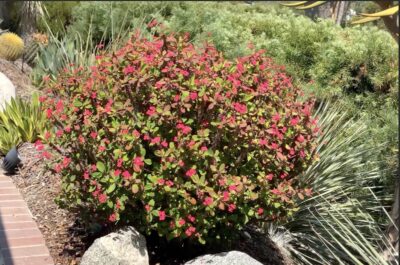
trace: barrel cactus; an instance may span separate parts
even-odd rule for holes
[[[13,33],[7,32],[6,33],[2,33],[0,36],[0,57],[9,61],[14,61],[18,59],[23,56],[24,50],[24,41],[17,35]]]

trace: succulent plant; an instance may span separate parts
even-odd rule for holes
[[[26,64],[32,65],[35,59],[38,54],[40,47],[38,42],[34,41],[32,41],[25,47],[23,59]]]
[[[15,34],[10,32],[5,32],[7,33],[2,33],[0,36],[0,57],[9,61],[14,61],[18,59],[23,56],[24,50],[24,42],[19,36]]]

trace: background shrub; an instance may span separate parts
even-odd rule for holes
[[[81,67],[63,73],[56,81],[48,84],[48,96],[45,100],[47,117],[58,129],[46,137],[63,155],[53,168],[62,174],[63,192],[60,198],[61,204],[90,214],[90,220],[136,222],[140,230],[155,230],[169,238],[196,238],[203,243],[207,240],[232,236],[232,231],[240,228],[247,223],[262,220],[284,219],[292,214],[294,209],[293,198],[310,195],[310,189],[297,177],[315,158],[312,154],[317,130],[315,120],[311,118],[312,101],[299,101],[302,92],[292,85],[290,78],[261,51],[229,62],[209,44],[200,50],[188,42],[188,38],[175,35],[161,35],[150,40],[136,36],[116,53],[105,53],[97,56],[96,65],[89,70]]]

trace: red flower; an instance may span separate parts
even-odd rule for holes
[[[168,147],[168,144],[165,140],[161,142],[161,145],[164,147]]]
[[[63,167],[68,167],[68,166],[72,160],[71,158],[65,157],[64,156],[63,163]]]
[[[194,227],[190,227],[186,229],[185,232],[186,236],[190,237],[194,232],[195,234],[196,228]]]
[[[95,139],[97,136],[97,132],[91,132],[90,135],[91,138]]]
[[[191,177],[196,174],[196,169],[193,168],[189,169],[188,172],[187,170],[185,174],[187,177]]]
[[[105,203],[107,200],[107,195],[103,193],[101,193],[98,197],[99,202],[101,203]]]
[[[123,69],[123,73],[126,75],[134,72],[135,70],[136,69],[132,66],[128,66]]]
[[[260,217],[263,213],[264,211],[262,208],[258,208],[257,213]]]
[[[236,191],[236,185],[231,185],[228,187],[229,191]]]
[[[178,222],[179,225],[182,226],[187,222],[185,220],[181,218]]]
[[[129,180],[130,179],[132,175],[127,171],[125,170],[122,174],[123,178]]]
[[[277,114],[276,114],[272,116],[272,120],[276,122],[280,120],[281,117],[280,116],[278,112]]]
[[[161,140],[161,138],[157,136],[158,137],[153,138],[151,141],[152,144],[159,144]]]
[[[159,179],[157,180],[158,184],[163,185],[165,184],[165,180],[163,179]]]
[[[238,113],[243,114],[247,112],[247,108],[246,105],[239,103],[233,103],[233,106]]]
[[[290,124],[293,126],[297,125],[299,121],[299,119],[297,116],[296,118],[293,118],[290,120]]]
[[[46,112],[47,118],[51,118],[52,114],[52,109],[47,109]]]
[[[190,95],[190,99],[192,100],[196,100],[198,96],[197,92],[191,92]]]
[[[121,174],[121,170],[117,169],[118,170],[114,170],[114,176],[117,177]]]
[[[299,135],[297,138],[297,140],[299,143],[303,143],[305,139],[303,135]]]
[[[158,211],[159,219],[161,221],[165,220],[166,216],[165,211],[160,211],[162,210]]]
[[[133,161],[134,166],[134,170],[137,172],[141,170],[141,169],[144,165],[144,163],[142,157],[135,157]]]
[[[223,194],[223,199],[221,199],[225,202],[228,201],[230,197],[230,193],[226,191],[224,191]]]
[[[148,116],[153,116],[156,112],[156,108],[154,106],[150,106],[148,110],[147,109],[146,113]]]
[[[233,212],[236,208],[236,205],[232,204],[229,204],[228,206],[228,210],[229,212]]]
[[[109,221],[111,222],[115,222],[116,220],[116,214],[114,213],[109,216]]]
[[[262,146],[266,146],[267,144],[267,140],[265,139],[259,139],[259,144]]]
[[[213,199],[210,197],[206,197],[203,202],[204,205],[207,206],[211,205],[213,203]]]
[[[174,183],[170,180],[167,180],[166,183],[166,185],[170,187],[173,186]]]
[[[45,150],[42,154],[42,156],[46,159],[50,159],[52,157],[50,153],[46,151]]]
[[[187,217],[188,220],[193,223],[193,221],[194,223],[196,219],[195,218],[195,217],[189,214]]]

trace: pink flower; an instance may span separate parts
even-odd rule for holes
[[[290,120],[290,124],[293,126],[297,125],[299,121],[299,119],[297,116],[296,118],[293,118]]]
[[[72,160],[71,158],[65,157],[64,156],[63,163],[63,167],[68,167],[68,166]]]
[[[280,120],[280,118],[281,118],[279,114],[278,113],[272,116],[272,120],[276,122]]]
[[[236,191],[236,185],[231,185],[228,187],[229,191]]]
[[[123,159],[119,158],[117,161],[117,167],[121,167],[123,163]]]
[[[148,116],[153,116],[156,112],[156,108],[154,106],[150,106],[146,113]]]
[[[101,146],[103,145],[99,146],[98,150],[100,151],[98,152],[104,152],[102,151],[106,150],[105,146]]]
[[[225,202],[228,201],[230,197],[230,193],[226,191],[224,191],[223,194],[223,199],[221,199]]]
[[[272,189],[271,192],[276,195],[279,195],[280,193],[280,191],[279,190],[275,188],[276,189]]]
[[[97,166],[95,165],[91,165],[91,169],[92,171],[96,171],[97,170]]]
[[[91,132],[90,135],[91,138],[95,139],[97,137],[97,133],[95,132]]]
[[[140,136],[140,133],[136,130],[134,130],[132,134],[137,138],[141,137]]]
[[[229,212],[233,212],[236,208],[236,205],[232,204],[229,204],[228,206],[228,210]]]
[[[52,110],[51,109],[47,109],[46,112],[47,118],[51,118],[52,114]]]
[[[101,193],[98,197],[99,202],[101,203],[105,203],[107,199],[107,195],[106,195],[103,193]]]
[[[63,130],[61,129],[59,130],[57,130],[56,134],[56,138],[57,136],[58,138],[62,136],[63,134]]]
[[[190,97],[191,100],[196,100],[198,96],[197,92],[191,92],[189,97]]]
[[[109,221],[111,222],[115,222],[116,220],[116,214],[114,213],[109,216]]]
[[[185,220],[181,218],[178,222],[179,225],[182,226],[187,222]]]
[[[206,197],[203,202],[204,205],[207,206],[211,205],[213,202],[213,198],[209,197]]]
[[[129,180],[130,179],[132,175],[127,171],[125,170],[122,174],[123,178]]]
[[[279,145],[278,147],[278,144],[274,143],[271,144],[271,149],[275,150],[278,149]]]
[[[299,135],[297,138],[297,140],[299,143],[303,143],[305,139],[303,135]]]
[[[50,153],[46,151],[45,150],[42,154],[42,156],[46,159],[50,159],[52,157]]]
[[[178,125],[176,127],[181,130],[183,134],[188,134],[191,130],[191,128],[190,127],[185,125],[181,123],[178,123]]]
[[[167,180],[166,183],[167,186],[172,187],[174,183],[170,180]]]
[[[121,173],[121,170],[117,169],[118,170],[114,170],[114,176],[118,177]]]
[[[141,169],[144,165],[144,163],[142,157],[136,157],[133,159],[134,169],[137,172],[141,170]]]
[[[128,66],[123,69],[123,73],[126,75],[134,72],[135,68],[132,66]]]
[[[178,163],[179,166],[182,167],[186,164],[181,160],[179,160]]]
[[[144,205],[146,206],[144,207],[147,212],[149,212],[151,210],[151,206],[147,204],[148,205]]]
[[[259,145],[264,146],[268,145],[267,144],[267,140],[265,139],[259,139]]]
[[[164,147],[168,147],[168,144],[165,140],[161,142],[161,145]]]
[[[195,227],[190,227],[186,229],[185,232],[186,236],[189,237],[194,233],[195,233],[196,229]]]
[[[161,138],[157,136],[158,137],[153,138],[151,141],[152,144],[159,144],[161,140]]]
[[[90,178],[89,174],[86,170],[83,175],[83,178],[87,180],[88,179]]]
[[[165,180],[163,179],[158,179],[157,183],[158,181],[158,184],[163,185],[165,184]]]
[[[196,219],[195,218],[195,217],[189,214],[187,217],[188,220],[193,223],[193,221],[194,223]]]
[[[267,180],[271,181],[273,178],[273,174],[269,174],[266,176]]]
[[[205,152],[209,149],[205,146],[202,146],[200,149],[201,151]]]
[[[189,169],[188,172],[187,170],[185,174],[187,177],[191,177],[196,174],[196,170],[193,168]]]
[[[238,113],[243,114],[247,112],[247,108],[246,105],[239,103],[233,103],[233,106]]]
[[[262,208],[258,208],[257,213],[260,217],[263,213],[264,211]]]
[[[162,221],[164,221],[166,217],[165,211],[160,211],[162,210],[158,211],[159,220]]]

